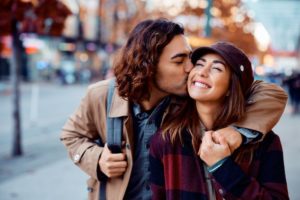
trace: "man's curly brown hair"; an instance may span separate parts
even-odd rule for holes
[[[165,19],[158,19],[156,20],[145,20],[136,25],[129,35],[127,42],[117,57],[114,67],[114,73],[116,77],[116,81],[118,86],[119,95],[124,98],[136,103],[139,103],[150,98],[150,93],[149,82],[152,81],[155,75],[158,62],[165,46],[167,46],[176,35],[184,34],[184,28],[178,24]]]

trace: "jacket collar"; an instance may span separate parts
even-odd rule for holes
[[[128,116],[129,114],[129,104],[128,100],[123,99],[121,96],[119,96],[117,88],[115,88],[114,91],[113,95],[112,100],[111,108],[110,108],[108,116],[113,118],[116,117],[121,117]]]
[[[114,90],[111,107],[109,112],[108,116],[113,118],[116,117],[122,117],[129,116],[129,101],[119,96],[117,86]],[[170,95],[171,98],[170,102],[169,100],[167,101],[171,104],[179,105],[183,102],[182,101],[184,98]]]

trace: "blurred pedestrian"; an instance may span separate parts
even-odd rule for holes
[[[300,112],[300,73],[298,72],[297,76],[296,76],[294,84],[295,94],[295,99],[294,112],[295,114],[299,114]]]
[[[284,84],[287,85],[288,89],[288,91],[290,102],[292,109],[292,114],[296,114],[300,113],[300,72],[294,71],[291,76],[290,76],[283,81]]]
[[[67,148],[70,156],[77,165],[91,177],[88,182],[89,194],[89,199],[99,199],[99,186],[102,180],[107,180],[106,189],[106,199],[151,199],[151,192],[149,186],[149,139],[161,125],[163,117],[167,112],[170,105],[185,102],[187,91],[186,85],[187,77],[193,66],[190,61],[189,56],[191,52],[191,48],[186,39],[183,28],[179,25],[167,20],[159,19],[157,20],[146,20],[141,22],[132,30],[126,43],[116,61],[114,68],[114,74],[116,78],[116,85],[110,110],[106,114],[106,108],[108,85],[112,80],[101,81],[90,86],[79,107],[66,123],[63,128],[61,139]],[[251,130],[259,131],[263,134],[269,131],[281,116],[286,102],[286,95],[282,89],[274,85],[259,82],[254,84],[251,99],[253,103],[247,107],[247,115],[237,123],[235,128],[230,126],[218,131],[221,135],[226,135],[226,139],[232,137],[233,141],[228,139],[230,147],[233,150],[239,147],[243,138],[247,140],[255,137],[259,137],[259,133]],[[106,141],[106,115],[110,117],[123,117],[123,139],[126,144],[123,153],[112,154],[106,146],[99,146],[95,141],[100,139],[105,145]],[[261,116],[261,121],[255,121],[257,116]],[[239,127],[245,127],[250,129],[239,129]],[[273,106],[265,106],[267,102]],[[244,137],[238,131],[243,132]]]
[[[191,59],[195,67],[190,71],[188,82],[188,91],[191,98],[181,107],[172,107],[172,111],[166,116],[162,130],[158,131],[151,139],[150,152],[151,188],[153,192],[153,199],[181,199],[194,200],[241,199],[253,200],[258,199],[289,199],[284,168],[283,154],[279,136],[272,132],[268,133],[261,143],[251,143],[242,146],[233,153],[229,144],[224,137],[219,135],[215,130],[225,127],[240,119],[244,116],[247,93],[250,89],[254,79],[250,61],[244,53],[232,44],[225,42],[219,42],[207,47],[200,47],[193,52]],[[255,121],[260,121],[262,116],[257,116]]]

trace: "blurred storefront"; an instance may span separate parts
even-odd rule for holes
[[[11,38],[8,36],[4,36],[6,37],[0,37],[0,81],[3,80],[8,80],[9,78],[10,72],[10,68],[9,59],[11,55],[11,46],[10,48],[11,42]]]
[[[300,13],[300,4],[298,0],[289,0],[285,1],[271,0],[267,1],[249,0],[245,3],[250,11],[251,9],[251,14],[256,21],[264,26],[269,36],[269,45],[262,58],[261,67],[260,65],[259,71],[262,75],[267,76],[277,74],[281,74],[284,76],[290,76],[293,72],[300,71],[300,21],[298,20]],[[256,36],[262,40],[262,41],[267,39],[260,34]]]
[[[65,84],[78,83],[84,83],[105,78],[111,67],[116,50],[125,42],[129,32],[136,23],[146,18],[166,17],[182,24],[185,28],[190,44],[194,47],[210,44],[219,40],[224,40],[232,42],[243,49],[252,59],[255,70],[258,76],[262,76],[273,70],[287,74],[299,66],[300,33],[298,15],[300,8],[296,0],[282,1],[269,1],[273,3],[255,0],[180,0],[176,1],[164,0],[61,0],[68,8],[73,13],[66,18],[62,34],[54,36],[39,34],[22,34],[22,39],[27,57],[27,62],[23,61],[22,72],[24,79],[29,81],[44,80],[57,81]],[[2,47],[0,59],[0,79],[9,78],[10,37],[1,37],[0,43]],[[290,20],[294,25],[290,26]]]

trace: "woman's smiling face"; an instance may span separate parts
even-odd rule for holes
[[[213,53],[209,53],[200,57],[196,62],[194,67],[191,71],[189,75],[188,82],[188,91],[190,96],[197,101],[208,102],[217,102],[221,103],[228,91],[230,83],[230,78],[231,72],[229,67],[226,63],[222,57],[217,54]]]

